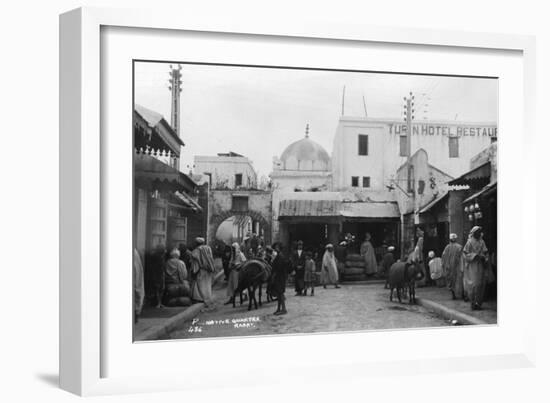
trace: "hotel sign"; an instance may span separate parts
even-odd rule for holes
[[[453,137],[476,136],[480,136],[497,137],[497,126],[487,126],[451,125],[416,124],[415,124],[412,127],[412,135],[439,135]],[[406,135],[407,127],[405,124],[389,124],[389,130],[390,134]]]

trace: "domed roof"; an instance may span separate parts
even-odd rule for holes
[[[289,170],[307,170],[322,171],[330,169],[330,157],[326,150],[319,144],[310,139],[306,132],[306,137],[289,145],[283,152],[280,159],[284,169]]]

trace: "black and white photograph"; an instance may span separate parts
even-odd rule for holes
[[[498,77],[486,77],[410,74],[406,72],[362,71],[198,63],[191,61],[133,60],[133,151],[133,198],[133,279],[133,341],[140,341],[264,336],[446,327],[497,324],[497,257]]]

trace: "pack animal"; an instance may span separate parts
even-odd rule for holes
[[[415,291],[416,285],[416,281],[423,280],[424,274],[420,266],[416,263],[404,262],[399,261],[393,264],[390,268],[388,275],[388,283],[390,290],[390,301],[393,301],[393,290],[396,290],[398,299],[401,304],[402,300],[402,290],[408,290],[410,304],[416,304],[416,298]]]
[[[254,309],[258,309],[258,303],[261,307],[262,289],[263,283],[267,282],[271,275],[271,266],[266,261],[257,259],[252,259],[243,263],[239,271],[239,279],[237,288],[235,290],[233,297],[233,307],[235,307],[235,298],[237,294],[241,294],[241,305],[242,303],[242,292],[247,289],[248,293],[248,297],[249,301],[248,310],[252,310],[252,303],[254,303]],[[258,290],[258,301],[256,298],[256,290]]]

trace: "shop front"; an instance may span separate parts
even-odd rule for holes
[[[178,247],[183,244],[187,245],[190,240],[190,229],[201,225],[203,220],[201,207],[194,197],[198,190],[196,185],[188,176],[147,154],[136,154],[134,162],[135,182],[134,229],[135,243],[139,252],[143,254],[150,252],[161,246],[165,248]]]
[[[397,251],[400,247],[400,228],[401,226],[399,208],[396,202],[366,202],[360,202],[342,203],[341,213],[342,221],[340,234],[351,234],[355,237],[355,241],[348,249],[348,254],[355,254],[360,252],[360,247],[366,236],[366,234],[370,234],[370,241],[375,249],[376,257],[379,262],[389,246],[394,246]]]
[[[304,249],[319,253],[323,250],[325,245],[329,242],[335,244],[338,242],[339,229],[342,221],[339,212],[340,201],[334,200],[305,200],[301,199],[297,200],[287,199],[280,202],[278,218],[279,224],[279,238],[286,250],[292,250],[296,248],[297,242],[301,240],[304,245]]]
[[[279,238],[290,250],[294,249],[298,240],[304,242],[304,248],[320,253],[328,242],[337,245],[344,240],[346,236],[353,237],[354,241],[348,245],[348,254],[358,254],[367,233],[371,235],[371,241],[377,253],[376,257],[380,259],[389,245],[399,248],[400,230],[400,216],[397,202],[375,202],[371,201],[355,202],[346,202],[333,195],[329,195],[323,200],[318,198],[314,200],[301,199],[297,200],[285,199],[280,202],[278,219],[279,223]]]
[[[422,208],[419,212],[419,223],[418,227],[424,232],[424,251],[426,256],[429,251],[433,251],[436,256],[440,257],[446,245],[448,244],[450,229],[449,198],[449,192],[444,192]]]

